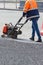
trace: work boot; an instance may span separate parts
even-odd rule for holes
[[[32,38],[28,38],[33,41],[34,41],[34,38],[30,37]]]
[[[43,40],[39,39],[35,42],[43,42],[41,41]]]

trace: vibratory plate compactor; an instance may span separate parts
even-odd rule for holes
[[[22,18],[23,20],[23,15],[15,25],[14,27],[12,24],[13,23],[5,24],[5,26],[3,28],[3,35],[2,33],[1,37],[5,37],[10,38],[17,39],[17,36],[22,34],[21,27],[22,29],[23,25],[27,23],[28,19],[23,23],[21,23]]]

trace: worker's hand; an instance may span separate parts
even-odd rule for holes
[[[23,17],[25,17],[26,13],[23,12]]]

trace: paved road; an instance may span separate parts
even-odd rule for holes
[[[36,43],[32,41],[24,39],[25,40],[20,39],[22,40],[17,39],[19,40],[13,39],[14,40],[10,39],[4,39],[6,38],[2,39],[4,38],[0,38],[0,65],[43,65],[43,44],[41,43]]]

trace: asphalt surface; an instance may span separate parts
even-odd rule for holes
[[[0,65],[43,65],[43,44],[41,43],[34,42],[30,40],[22,39],[16,39],[18,40],[14,39],[10,39],[4,38],[0,38]]]

